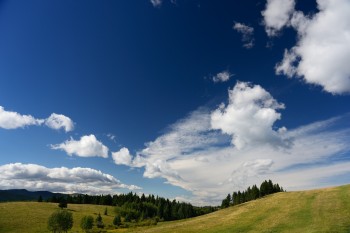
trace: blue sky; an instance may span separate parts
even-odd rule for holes
[[[278,182],[288,190],[297,190],[349,183],[350,163],[349,113],[350,71],[348,64],[350,57],[350,3],[345,0],[296,1],[292,0],[244,1],[165,0],[117,1],[11,1],[1,0],[0,5],[0,176],[0,189],[21,188],[62,192],[115,193],[133,191],[190,201],[195,204],[217,204],[228,193],[268,179]]]

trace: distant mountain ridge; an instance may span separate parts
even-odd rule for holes
[[[38,200],[40,196],[41,196],[43,200],[46,200],[54,196],[66,196],[67,194],[58,193],[54,193],[47,191],[29,191],[25,189],[12,189],[8,190],[0,190],[0,202],[17,201],[31,201]]]

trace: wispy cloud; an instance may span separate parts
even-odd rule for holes
[[[79,167],[71,168],[62,167],[56,168],[49,168],[35,164],[12,163],[0,166],[0,186],[4,189],[23,189],[23,188],[34,191],[39,190],[49,190],[55,192],[69,193],[108,194],[112,194],[121,189],[125,189],[134,190],[141,189],[140,187],[133,185],[126,185],[111,175],[103,173],[101,171],[90,168],[83,168]]]
[[[242,34],[242,38],[243,46],[244,47],[248,49],[252,48],[254,45],[254,28],[246,25],[242,23],[235,22],[234,26],[233,24],[233,29],[238,32]]]
[[[227,70],[220,72],[215,75],[210,79],[212,79],[214,83],[222,82],[226,82],[229,81],[232,76],[235,76],[232,74]]]
[[[162,4],[162,0],[150,0],[151,4],[155,7],[160,7]]]
[[[73,154],[80,157],[99,157],[108,158],[108,148],[99,141],[96,139],[95,135],[91,134],[92,135],[86,135],[81,137],[80,140],[75,140],[72,138],[60,144],[52,145],[51,146],[52,149],[57,150],[62,150],[66,152],[67,154],[72,156]]]
[[[116,136],[114,134],[110,133],[109,133],[106,135],[111,141],[116,142]]]

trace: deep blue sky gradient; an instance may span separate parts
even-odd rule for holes
[[[313,87],[298,80],[274,75],[274,65],[282,59],[284,49],[292,47],[295,43],[297,34],[288,28],[276,39],[268,38],[262,25],[261,11],[265,8],[265,1],[233,1],[229,0],[213,1],[194,1],[178,0],[176,6],[166,0],[160,8],[155,8],[146,0],[131,1],[125,0],[115,1],[59,0],[8,1],[2,0],[0,4],[0,105],[6,109],[46,119],[53,111],[70,117],[77,125],[72,133],[56,132],[46,128],[36,127],[14,130],[0,130],[0,164],[19,162],[40,164],[46,166],[91,167],[116,176],[124,182],[143,186],[145,191],[166,195],[186,192],[178,188],[164,184],[162,179],[142,179],[142,171],[130,171],[128,167],[114,165],[112,159],[68,157],[61,151],[52,151],[49,145],[63,142],[71,136],[76,139],[83,135],[93,134],[114,152],[126,145],[133,153],[143,148],[145,143],[154,140],[170,125],[201,106],[214,107],[227,99],[227,90],[235,85],[237,80],[250,82],[261,85],[275,98],[287,106],[282,112],[282,119],[276,123],[276,127],[284,126],[291,128],[348,113],[350,96],[336,96],[323,92],[320,87]],[[255,28],[255,47],[249,50],[242,47],[241,35],[232,29],[234,22],[241,22]],[[210,77],[224,70],[228,70],[235,75],[228,83],[213,83]],[[311,13],[316,10],[314,1],[298,1],[297,8]],[[107,139],[108,132],[116,135],[116,143]],[[273,47],[267,48],[266,43],[272,43]]]

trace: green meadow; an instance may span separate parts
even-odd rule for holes
[[[95,218],[100,212],[106,226],[110,225],[106,232],[144,232],[150,233],[157,232],[161,233],[174,232],[238,232],[286,232],[305,233],[310,232],[319,233],[321,232],[350,233],[350,185],[336,187],[316,190],[295,192],[286,192],[274,194],[260,199],[225,209],[206,215],[185,220],[166,222],[161,222],[156,226],[112,230],[111,227],[114,215],[114,207],[108,207],[108,216],[103,215],[106,206],[86,205],[77,205],[69,204],[67,209],[73,213],[74,225],[70,232],[82,232],[79,226],[80,220],[84,215],[91,215]],[[57,204],[28,202],[15,202],[11,203],[0,203],[0,232],[48,232],[47,228],[47,219],[52,212],[58,209]]]

